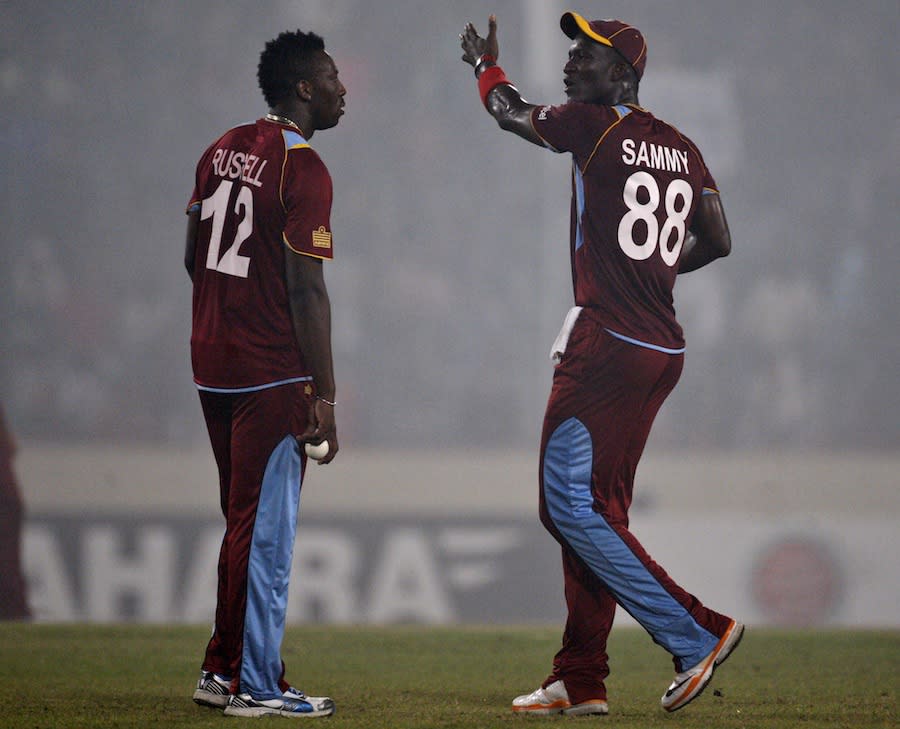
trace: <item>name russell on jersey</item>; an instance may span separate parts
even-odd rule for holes
[[[643,166],[663,170],[688,174],[688,155],[685,151],[642,141],[638,144],[635,140],[626,137],[621,144],[623,153],[621,159],[625,164],[635,166]]]
[[[258,187],[262,186],[260,178],[268,160],[260,158],[255,155],[219,148],[215,151],[212,161],[213,170],[215,174],[223,178],[234,179],[240,178],[241,181]]]

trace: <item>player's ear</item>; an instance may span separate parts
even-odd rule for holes
[[[615,82],[621,81],[627,78],[628,72],[628,66],[622,62],[616,62],[610,66],[610,79]]]
[[[310,101],[312,97],[312,83],[308,80],[304,79],[297,82],[295,90],[299,99],[306,102]]]

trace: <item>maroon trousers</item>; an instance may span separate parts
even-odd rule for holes
[[[246,393],[216,393],[200,391],[200,399],[219,475],[220,504],[227,526],[219,554],[217,601],[214,632],[206,650],[202,669],[232,678],[232,689],[238,691],[244,647],[243,643],[248,590],[248,569],[255,524],[266,467],[277,446],[288,436],[300,434],[305,430],[309,414],[309,395],[304,392],[309,383],[299,382]],[[289,684],[284,681],[282,664],[281,691],[286,690]],[[307,461],[301,450],[302,464]]]
[[[607,698],[604,680],[609,673],[607,643],[617,604],[624,605],[655,640],[673,654],[676,670],[684,670],[679,661],[703,654],[727,628],[731,619],[704,607],[698,599],[678,586],[650,557],[627,527],[636,469],[657,412],[678,381],[683,365],[683,354],[655,350],[618,339],[593,320],[591,311],[585,309],[576,323],[565,354],[556,369],[544,422],[541,451],[540,515],[542,523],[561,545],[568,617],[560,649],[544,685],[563,679],[572,703]]]

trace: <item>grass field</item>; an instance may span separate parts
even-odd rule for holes
[[[637,628],[614,631],[610,646],[612,674],[608,680],[610,715],[606,717],[519,717],[508,711],[512,696],[534,689],[545,674],[559,642],[559,628],[347,628],[289,627],[283,649],[290,680],[312,694],[332,695],[338,706],[337,714],[318,723],[331,729],[429,729],[441,727],[502,728],[564,723],[608,725],[623,729],[678,727],[682,729],[900,727],[897,702],[900,683],[900,631],[822,631],[792,632],[749,628],[739,649],[718,672],[706,692],[691,705],[670,716],[657,703],[673,674],[667,655]],[[204,628],[152,626],[93,626],[0,624],[0,725],[5,729],[104,729],[108,728],[266,726],[290,719],[234,719],[195,705],[190,698],[207,632]]]

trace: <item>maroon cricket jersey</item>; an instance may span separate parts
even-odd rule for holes
[[[323,259],[332,259],[330,220],[332,182],[325,164],[296,129],[264,119],[231,129],[207,149],[197,165],[195,187],[187,210],[200,209],[200,220],[195,253],[191,350],[195,382],[200,388],[226,391],[254,389],[310,376],[292,325],[285,279],[285,256],[301,254]]]
[[[573,188],[571,234],[571,258],[575,305],[591,308],[599,322],[613,333],[656,348],[682,350],[684,345],[683,333],[675,314],[672,294],[677,272],[677,262],[701,194],[717,192],[715,183],[695,145],[675,129],[643,109],[632,105],[605,106],[571,101],[565,105],[537,107],[532,113],[532,126],[551,150],[573,154]]]

